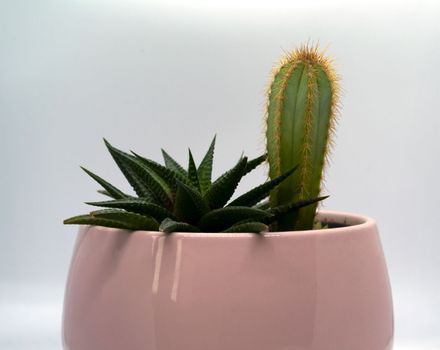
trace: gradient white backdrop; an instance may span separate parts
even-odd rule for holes
[[[231,165],[243,151],[254,157],[263,151],[262,121],[265,89],[271,68],[282,53],[308,40],[318,41],[335,60],[342,79],[342,108],[332,163],[327,173],[325,208],[363,213],[378,220],[394,293],[397,350],[440,349],[440,291],[439,158],[440,4],[435,1],[215,1],[80,0],[76,1],[1,0],[0,5],[0,216],[0,349],[61,349],[60,330],[63,290],[77,227],[62,226],[63,218],[88,210],[82,202],[99,198],[96,185],[77,166],[85,165],[123,188],[125,184],[100,140],[104,136],[117,146],[134,149],[152,158],[159,158],[162,146],[182,161],[186,161],[186,147],[191,146],[199,160],[214,134],[218,134],[216,173]],[[265,171],[261,170],[241,187],[241,191],[265,179]]]

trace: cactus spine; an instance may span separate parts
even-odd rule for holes
[[[286,204],[294,200],[300,200],[319,196],[323,171],[328,155],[336,120],[338,95],[337,77],[329,60],[320,53],[317,46],[304,45],[286,56],[274,71],[273,77],[268,93],[266,136],[270,178],[275,178],[298,164],[298,170],[271,193],[270,200],[271,206]],[[278,222],[277,230],[303,230],[312,229],[317,205],[315,204],[301,209],[299,212],[286,215],[283,219]]]

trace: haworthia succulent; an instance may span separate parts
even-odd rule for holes
[[[230,203],[229,206],[253,206],[268,196],[270,192],[280,184],[291,175],[297,169],[297,165],[294,168],[279,176],[261,185],[256,187],[237,198]]]
[[[162,148],[162,153],[166,167],[178,173],[182,176],[186,177],[187,175],[187,173],[185,169],[175,160],[164,150]]]
[[[239,223],[230,227],[227,229],[222,231],[222,232],[229,233],[263,233],[268,231],[268,226],[260,222],[247,222],[245,223]]]
[[[164,181],[158,181],[156,177],[139,161],[135,157],[120,150],[114,147],[108,142],[105,140],[106,145],[114,159],[119,166],[124,175],[128,174],[127,180],[132,180],[132,185],[140,197],[144,197],[151,201],[169,208],[171,207],[171,190],[165,186]]]
[[[267,202],[268,195],[294,172],[293,169],[247,192],[225,206],[232,196],[237,186],[244,175],[265,161],[266,155],[248,161],[247,157],[241,157],[235,166],[212,182],[212,167],[215,144],[215,137],[198,168],[190,151],[187,171],[184,169],[164,151],[165,166],[134,153],[130,154],[116,148],[106,141],[107,147],[118,166],[139,197],[129,196],[88,170],[83,169],[103,187],[99,192],[114,199],[89,203],[86,204],[107,209],[93,211],[88,214],[73,217],[65,220],[65,224],[79,224],[98,225],[131,230],[160,230],[166,233],[179,232],[244,232],[259,233],[267,231],[269,225],[274,226],[274,222],[304,206],[314,203],[322,198],[309,199],[272,208]]]
[[[214,136],[209,148],[201,162],[197,170],[198,179],[199,181],[201,193],[205,193],[211,184],[212,173],[213,161],[215,147],[216,137]]]
[[[91,202],[87,202],[85,203],[94,206],[109,208],[114,208],[123,209],[130,212],[149,215],[159,221],[161,221],[167,217],[174,218],[173,214],[170,211],[163,207],[150,202],[142,198],[126,198],[128,199],[113,200],[109,201]]]
[[[174,210],[173,214],[177,217],[182,219],[190,224],[196,224],[199,219],[206,213],[210,210],[205,200],[199,192],[195,190],[191,187],[179,181],[177,181],[178,188],[177,191],[174,204]]]
[[[188,177],[191,183],[195,188],[199,190],[200,188],[199,181],[196,164],[195,164],[193,156],[191,150],[189,149],[188,151],[189,155],[188,159],[189,159],[188,163],[188,167],[187,174],[188,172]]]
[[[192,186],[192,183],[186,175],[182,175],[181,173],[160,164],[156,162],[146,158],[132,151],[132,152],[141,163],[155,173],[160,177],[167,183],[173,194],[174,194],[177,189],[176,180],[178,180],[188,185]]]
[[[94,211],[87,215],[81,215],[64,220],[64,224],[82,224],[95,225],[136,230],[157,230],[159,226],[158,222],[153,218],[133,213],[113,210]]]
[[[126,198],[129,197],[117,188],[106,181],[97,175],[95,174],[83,167],[80,168],[84,171],[102,186],[105,190],[108,195],[116,199]]]
[[[264,162],[267,158],[267,154],[265,154],[263,155],[258,157],[250,160],[247,163],[243,172],[243,176],[251,172],[252,171]]]
[[[317,197],[317,198],[301,200],[287,204],[278,206],[276,207],[267,209],[268,214],[269,213],[273,215],[264,221],[266,223],[272,223],[278,221],[288,215],[293,218],[294,223],[299,220],[298,215],[299,210],[303,208],[307,207],[325,199],[329,197],[327,196]]]
[[[166,233],[179,232],[200,232],[200,231],[197,227],[184,222],[178,222],[173,220],[169,218],[165,218],[160,225],[159,230]]]
[[[124,222],[128,224],[132,224],[134,226],[140,227],[140,229],[151,230],[158,230],[159,224],[157,220],[150,216],[114,209],[103,209],[105,210],[92,211],[89,215],[95,218],[99,218]]]
[[[206,192],[205,196],[211,209],[216,209],[221,207],[225,205],[229,200],[233,194],[244,173],[245,168],[247,163],[247,157],[243,157],[233,168],[226,172],[222,175],[215,181],[213,183]]]
[[[216,232],[221,231],[235,224],[244,220],[258,221],[267,220],[273,215],[267,211],[241,206],[230,206],[228,207],[220,208],[209,212],[201,218],[197,225],[203,231],[212,232]]]
[[[87,214],[85,215],[81,215],[77,216],[64,220],[64,224],[87,225],[93,225],[107,227],[124,229],[131,230],[136,230],[141,229],[137,226],[129,222],[126,222],[101,218],[92,217],[91,215]]]

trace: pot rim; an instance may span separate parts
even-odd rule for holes
[[[317,236],[343,234],[358,232],[367,229],[374,229],[376,226],[376,221],[368,216],[348,212],[338,211],[322,210],[318,212],[316,217],[321,221],[339,224],[346,224],[347,226],[332,228],[317,229],[309,230],[287,231],[276,231],[259,234],[258,236],[271,237],[292,237]],[[254,237],[257,235],[254,233],[215,233],[193,232],[173,232],[172,234],[168,234],[158,231],[151,231],[138,230],[129,232],[133,233],[151,236],[174,236],[188,238],[200,238],[202,237],[209,238]],[[88,228],[98,228],[107,231],[127,231],[129,230],[89,225]]]

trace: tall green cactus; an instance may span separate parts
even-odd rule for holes
[[[275,190],[270,195],[271,206],[286,204],[294,200],[317,197],[321,190],[321,182],[335,124],[335,118],[337,110],[338,92],[337,76],[331,65],[331,61],[320,53],[317,46],[311,47],[306,44],[286,56],[275,71],[269,88],[267,110],[267,128],[266,132],[269,169],[270,178],[275,178],[298,164],[298,170]],[[317,203],[285,216],[278,224],[276,230],[302,230],[313,229]]]

